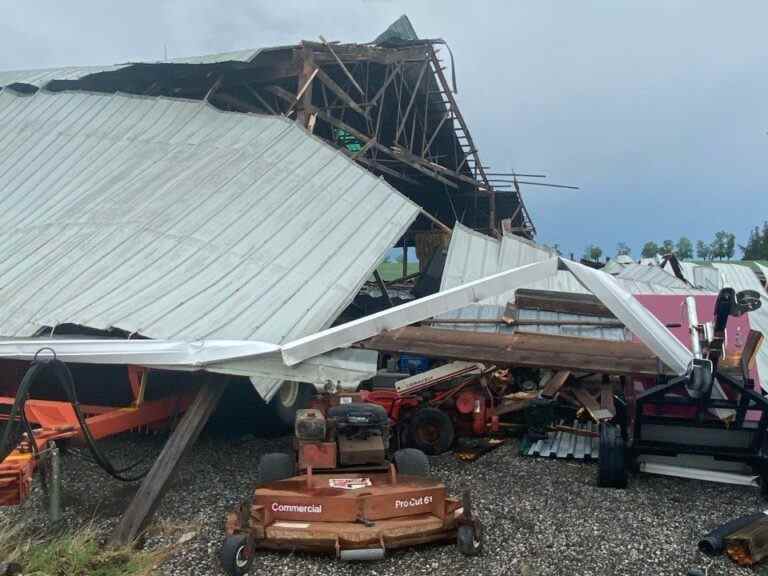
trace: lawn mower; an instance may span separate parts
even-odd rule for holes
[[[258,485],[251,500],[227,515],[225,540],[220,555],[225,570],[233,576],[241,576],[250,570],[257,549],[267,549],[332,553],[342,560],[374,560],[382,558],[387,550],[434,542],[455,541],[460,552],[466,555],[480,554],[482,544],[480,523],[473,514],[468,493],[460,499],[447,496],[445,484],[429,476],[429,462],[424,453],[414,449],[399,449],[389,458],[390,422],[385,410],[379,405],[352,401],[325,407],[328,403],[350,401],[350,396],[341,396],[316,404],[323,407],[301,410],[297,413],[294,442],[296,454],[274,453],[263,456],[259,464]]]
[[[392,388],[376,388],[359,391],[364,401],[381,405],[394,423],[395,435],[399,445],[415,448],[431,455],[443,453],[452,447],[456,438],[483,437],[490,433],[500,433],[506,425],[499,418],[519,410],[521,403],[507,395],[513,388],[511,371],[475,362],[454,361],[397,381]]]
[[[688,320],[678,338],[688,337],[693,358],[685,375],[675,377],[663,376],[638,391],[635,385],[625,390],[626,405],[622,405],[616,423],[601,422],[598,475],[598,485],[623,488],[627,482],[627,470],[638,471],[729,483],[760,486],[764,495],[768,495],[768,451],[766,432],[768,425],[768,401],[755,385],[754,358],[763,338],[761,333],[750,329],[746,314],[759,308],[761,304],[759,294],[753,291],[736,292],[730,288],[723,288],[717,296],[689,296],[673,305],[683,305]],[[706,312],[713,303],[712,321],[700,322],[696,303]]]

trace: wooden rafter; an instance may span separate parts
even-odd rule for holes
[[[357,82],[352,74],[333,49],[322,36],[319,37],[323,44],[333,56],[336,61],[341,68],[350,80],[360,93],[363,97],[366,94]]]
[[[370,120],[368,113],[339,85],[326,73],[322,69],[318,68],[317,71],[317,78],[324,84],[338,97],[353,110],[368,120]]]
[[[418,94],[419,88],[426,70],[429,65],[429,60],[425,60],[425,61],[421,68],[408,104],[402,117],[399,125],[396,131],[394,141],[398,142],[403,129]]]

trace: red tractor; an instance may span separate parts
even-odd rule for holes
[[[349,402],[321,409],[315,408],[298,411],[295,426],[295,455],[274,453],[263,456],[259,466],[259,484],[251,500],[227,516],[226,537],[221,553],[222,564],[230,575],[241,576],[250,569],[257,549],[296,550],[332,553],[343,560],[373,560],[383,557],[386,550],[433,542],[455,541],[461,553],[474,556],[482,550],[480,522],[473,516],[469,496],[465,494],[461,500],[447,496],[445,484],[429,476],[429,461],[423,452],[413,449],[396,450],[389,461],[390,422],[386,411],[377,404]]]

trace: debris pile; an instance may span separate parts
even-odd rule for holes
[[[536,231],[520,192],[521,178],[544,176],[488,172],[457,104],[452,54],[450,81],[441,54],[443,39],[420,39],[404,17],[370,44],[316,42],[159,63],[135,63],[95,69],[0,73],[0,181],[6,208],[0,217],[7,240],[0,245],[0,388],[6,423],[0,445],[0,504],[19,504],[29,496],[34,470],[44,468],[46,452],[64,438],[85,442],[106,472],[121,472],[98,456],[95,440],[137,427],[177,426],[112,535],[113,542],[132,542],[149,520],[182,457],[214,411],[226,386],[250,385],[288,426],[309,402],[375,406],[387,421],[385,447],[399,448],[437,455],[457,446],[462,460],[475,460],[513,434],[522,435],[521,452],[527,456],[596,460],[597,485],[623,489],[634,471],[752,486],[767,491],[768,351],[761,345],[768,322],[764,281],[748,268],[731,264],[693,265],[673,258],[639,264],[624,256],[604,267],[575,262],[533,242]],[[740,564],[762,560],[766,527],[762,521],[709,537],[707,547],[724,549]],[[114,383],[86,377],[84,396],[73,392],[72,375],[62,362],[76,370],[107,366]],[[439,514],[443,528],[471,515],[454,501]],[[369,485],[358,476],[331,478],[333,490],[358,490]],[[392,251],[403,252],[394,276],[385,278],[380,266]],[[374,517],[349,509],[347,533]],[[257,512],[262,537],[273,527],[265,502]],[[310,461],[334,442],[317,441],[298,461]],[[245,543],[241,537],[227,559],[236,572]],[[278,512],[317,513],[320,505],[304,503]],[[381,473],[380,485],[396,485],[396,465]],[[47,389],[48,398],[27,398],[32,381]],[[301,486],[314,489],[311,465]],[[419,270],[409,269],[409,253],[416,251]],[[158,373],[177,378],[167,385],[158,384]]]

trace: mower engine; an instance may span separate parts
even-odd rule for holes
[[[389,448],[390,424],[385,408],[375,404],[361,403],[347,403],[329,408],[325,417],[320,410],[314,409],[300,410],[297,414],[295,428],[297,448],[299,455],[299,468],[305,469],[309,466],[317,469],[332,468],[339,466],[387,466],[387,455]]]

